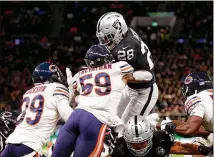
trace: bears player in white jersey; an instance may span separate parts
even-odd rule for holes
[[[37,66],[33,72],[32,77],[35,86],[30,89],[23,95],[22,106],[22,113],[18,116],[17,121],[17,125],[13,133],[8,137],[7,142],[6,140],[7,145],[3,152],[2,151],[1,157],[14,157],[27,156],[32,157],[41,154],[42,147],[47,141],[54,130],[57,123],[61,116],[66,122],[73,110],[69,105],[69,93],[67,87],[64,85],[65,79],[59,68],[55,65],[51,63],[45,62]]]
[[[97,24],[97,28],[96,35],[99,40],[99,43],[106,46],[113,56],[116,61],[126,61],[134,68],[133,77],[140,82],[136,83],[137,82],[128,82],[128,86],[125,89],[122,96],[117,113],[125,123],[130,116],[138,115],[147,116],[154,106],[158,98],[158,88],[155,82],[154,67],[154,62],[153,64],[151,53],[147,46],[137,34],[135,31],[128,27],[122,15],[116,12],[109,12],[101,16]]]
[[[69,118],[69,119],[60,131],[53,152],[52,157],[69,157],[73,151],[74,153],[74,157],[100,157],[103,148],[104,138],[107,126],[118,127],[123,126],[123,122],[121,120],[116,114],[116,110],[124,88],[128,80],[134,80],[132,73],[134,69],[128,63],[123,61],[112,63],[113,59],[109,52],[104,45],[94,45],[87,51],[85,60],[88,68],[77,73],[73,78],[73,87],[79,92],[78,101],[78,105]]]
[[[155,126],[161,129],[171,133],[175,133],[188,136],[188,135],[195,136],[200,136],[205,137],[209,135],[209,132],[210,133],[213,133],[213,86],[211,78],[204,72],[192,72],[186,77],[184,82],[184,86],[182,90],[184,96],[186,100],[185,101],[184,107],[188,116],[189,116],[187,122],[177,121],[165,120],[160,123],[159,123]],[[210,139],[211,141],[212,139],[212,134],[210,134]],[[178,124],[178,126],[175,125]],[[202,129],[204,128],[205,130]]]

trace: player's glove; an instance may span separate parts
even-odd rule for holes
[[[150,115],[146,116],[146,118],[149,122],[151,125],[152,126],[155,128],[156,128],[156,124],[157,124],[160,118],[158,113],[151,113],[153,114],[148,114]]]
[[[69,87],[69,91],[71,95],[72,93],[72,87],[73,89],[72,84],[72,74],[69,68],[67,67],[66,66],[66,70],[67,82]]]
[[[207,141],[205,139],[201,137],[195,137],[192,143],[194,144],[201,145],[207,145]]]
[[[213,157],[213,145],[209,147],[202,145],[201,144],[198,148],[198,150],[202,155],[206,156]]]
[[[172,122],[167,116],[165,121],[164,119],[161,123],[161,130],[165,130],[166,126],[166,124]]]
[[[118,133],[117,133],[113,130],[116,128],[108,127],[107,127],[105,135],[105,139],[104,142],[108,148],[108,151],[110,155],[112,153],[114,148],[115,148],[117,139],[118,137]]]
[[[213,133],[209,133],[211,134],[207,137],[207,145],[210,145],[208,146],[213,145]]]

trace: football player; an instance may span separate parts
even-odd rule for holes
[[[123,123],[120,118],[116,114],[116,109],[118,104],[121,97],[122,92],[128,80],[134,80],[132,73],[134,69],[128,63],[123,61],[112,63],[113,59],[109,52],[104,45],[94,45],[87,51],[85,60],[88,68],[77,73],[73,78],[73,88],[77,90],[79,94],[78,99],[78,105],[69,118],[65,125],[62,127],[57,139],[53,152],[52,157],[69,157],[73,151],[75,157],[100,157],[101,152],[102,152],[104,136],[106,131],[107,125],[114,127],[119,127],[123,125]]]
[[[182,135],[190,136],[201,136],[203,137],[210,134],[209,133],[213,133],[213,86],[211,78],[204,72],[191,72],[185,79],[183,89],[182,89],[185,100],[186,98],[185,102],[184,107],[187,114],[189,116],[187,122],[177,121],[165,120],[160,123],[158,123],[156,127],[161,128],[161,130],[166,130],[167,132],[174,133]],[[202,125],[203,127],[206,131],[203,131],[201,128]],[[177,126],[175,125],[179,123],[181,123]],[[212,139],[212,137],[208,138]],[[211,134],[210,135],[211,136],[213,135]]]
[[[100,44],[104,44],[108,49],[111,53],[116,61],[125,61],[129,63],[134,69],[133,77],[140,82],[137,83],[129,81],[128,85],[125,89],[122,96],[117,113],[119,117],[122,117],[123,123],[127,121],[129,117],[136,115],[140,115],[147,116],[154,106],[158,98],[158,88],[155,82],[154,67],[154,62],[153,64],[151,53],[147,46],[141,39],[134,30],[128,27],[122,15],[116,12],[109,12],[101,16],[97,24],[97,28],[96,35],[98,39]]]
[[[72,108],[69,105],[69,93],[67,87],[63,84],[65,83],[65,79],[59,68],[55,65],[51,63],[45,62],[37,66],[33,72],[32,77],[35,86],[30,89],[23,95],[22,106],[22,113],[18,116],[17,121],[16,127],[13,133],[8,137],[7,142],[6,140],[7,145],[3,152],[2,151],[1,157],[18,157],[28,155],[32,157],[35,155],[42,154],[41,152],[43,144],[45,144],[55,128],[56,124],[61,116],[65,122],[72,112]]]
[[[154,131],[154,127],[150,125],[150,122],[146,119],[141,116],[134,116],[129,119],[125,125],[124,133],[123,134],[123,138],[118,139],[116,143],[116,147],[113,150],[113,154],[112,152],[111,157],[135,157],[133,156],[142,157],[166,157],[170,155],[168,154],[185,154],[190,155],[194,154],[211,155],[212,153],[212,149],[211,147],[207,147],[203,145],[192,144],[186,143],[182,143],[174,141],[174,138],[172,134],[169,134],[165,131]]]
[[[0,152],[2,152],[5,147],[5,143],[8,136],[12,133],[16,126],[16,118],[17,118],[19,114],[17,112],[13,111],[0,111],[1,112],[0,115]]]

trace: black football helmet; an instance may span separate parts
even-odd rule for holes
[[[182,92],[185,98],[194,94],[196,94],[204,90],[211,89],[213,88],[213,84],[211,78],[206,74],[208,73],[202,72],[193,72],[189,74],[185,79],[184,84],[182,90]]]
[[[97,67],[101,66],[105,64],[112,63],[114,59],[113,58],[109,51],[108,50],[105,45],[94,45],[90,47],[87,52],[85,56],[85,61],[87,66],[90,67],[94,68]]]

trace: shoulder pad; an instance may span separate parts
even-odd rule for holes
[[[68,98],[70,97],[69,94],[70,96],[68,88],[63,85],[57,85],[53,94],[53,96],[58,95],[64,96]]]

